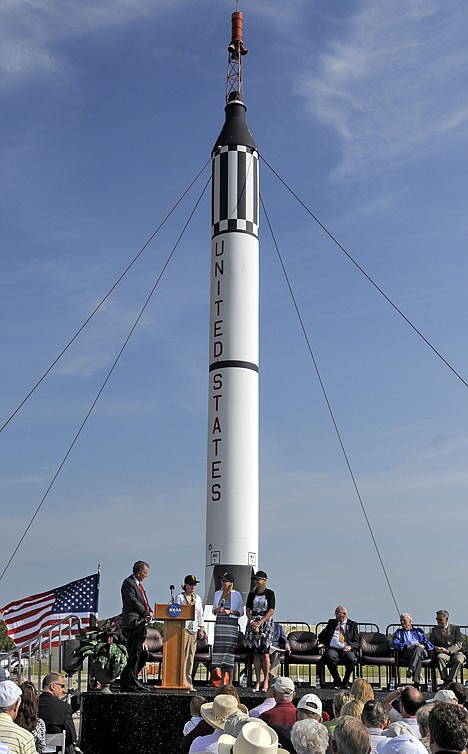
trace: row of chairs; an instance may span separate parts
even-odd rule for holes
[[[376,686],[382,687],[382,671],[385,671],[385,684],[388,689],[392,683],[399,685],[401,678],[401,668],[404,664],[391,645],[391,638],[400,624],[390,624],[383,634],[375,623],[359,623],[360,644],[355,675],[368,677],[368,673],[364,669],[375,668],[377,672]],[[288,676],[292,675],[294,666],[308,667],[308,685],[312,686],[312,670],[315,666],[316,683],[324,686],[326,682],[326,669],[322,660],[323,652],[318,646],[317,636],[327,623],[323,622],[316,625],[315,631],[311,631],[308,624],[283,623],[292,652],[283,655],[281,672]],[[161,670],[163,640],[158,630],[149,627],[146,642],[149,652],[148,663],[157,664],[159,678]],[[206,680],[209,681],[211,666],[211,646],[206,637],[197,640],[197,648],[195,656],[194,677],[200,665],[206,669]],[[250,652],[243,646],[244,635],[240,630],[235,658],[238,679],[240,674],[240,668],[244,665],[250,683],[252,679]],[[431,679],[432,684],[436,684],[435,669],[430,658],[423,661],[426,686]],[[418,624],[428,635],[433,627]],[[468,632],[468,627],[463,627],[464,631],[465,636]],[[288,627],[296,630],[288,631]],[[302,630],[297,629],[299,624]],[[463,670],[461,679],[463,683]]]

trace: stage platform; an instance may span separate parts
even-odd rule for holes
[[[98,692],[83,693],[81,707],[81,748],[85,754],[180,754],[179,743],[182,737],[183,726],[190,716],[189,711],[190,699],[195,694],[167,694],[160,691],[154,691],[143,694],[120,693],[116,690],[113,694],[102,694]],[[296,700],[306,693],[314,692],[321,698],[324,710],[331,714],[333,697],[337,691],[330,687],[318,689],[301,686],[296,690]],[[250,709],[258,705],[265,697],[265,693],[256,693],[251,689],[237,688],[242,702]],[[211,701],[214,695],[215,689],[205,686],[197,686],[197,691]],[[383,699],[389,691],[375,689],[375,698]],[[434,695],[425,693],[426,698]]]

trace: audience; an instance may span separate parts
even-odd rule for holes
[[[398,702],[399,711],[392,707],[390,708],[389,717],[391,723],[398,721],[402,721],[406,723],[410,726],[414,736],[420,740],[421,736],[416,719],[417,710],[424,704],[424,699],[420,691],[412,686],[405,686],[407,687],[399,688],[387,695],[386,699],[387,703],[391,705],[393,701]]]
[[[332,733],[338,721],[340,714],[342,708],[345,703],[352,700],[352,696],[349,690],[343,690],[337,692],[333,698],[332,704],[334,716],[331,721],[325,721],[324,723],[330,733]]]
[[[180,742],[180,750],[186,754],[189,752],[192,743],[197,737],[206,736],[214,732],[214,727],[203,718],[189,733],[185,735]],[[244,705],[240,705],[240,698],[235,688],[231,684],[227,684],[216,689],[215,696],[222,695],[232,695],[236,700],[238,708],[242,708],[244,712],[248,710]]]
[[[430,752],[429,731],[428,720],[429,714],[433,706],[433,702],[427,702],[423,706],[419,708],[417,712],[416,717],[420,732],[421,736],[421,741],[425,747],[428,752]]]
[[[65,687],[65,682],[64,677],[59,673],[53,672],[48,674],[44,677],[42,686],[43,690],[39,697],[38,706],[38,715],[44,722],[46,726],[46,732],[51,734],[60,733],[64,730],[66,731],[66,744],[67,754],[73,754],[74,751],[73,744],[76,740],[76,732],[72,716],[72,710],[70,705],[62,700]]]
[[[238,732],[237,737],[223,732],[219,739],[218,748],[219,754],[276,754],[278,751],[278,738],[274,730],[257,719],[258,720],[251,720],[242,726]]]
[[[273,693],[276,705],[270,709],[262,712],[259,718],[268,724],[285,725],[292,726],[296,719],[296,709],[292,701],[295,695],[295,686],[291,679],[286,677],[278,677],[273,684]]]
[[[191,717],[186,723],[183,730],[183,734],[184,736],[191,732],[198,724],[202,719],[200,712],[201,706],[207,701],[206,698],[200,695],[197,695],[191,699],[190,706],[190,713]]]
[[[226,694],[215,695],[213,702],[207,702],[201,705],[200,712],[203,719],[210,725],[213,730],[210,734],[203,736],[198,736],[193,740],[189,750],[190,754],[194,752],[218,752],[218,739],[223,731],[229,716],[238,710],[238,702],[234,696]]]
[[[364,705],[368,701],[374,699],[374,692],[372,687],[368,680],[361,678],[356,678],[353,683],[351,687],[350,692],[353,698],[362,701]]]
[[[356,718],[347,716],[340,717],[331,738],[331,749],[334,754],[369,754],[370,750],[370,739],[368,731],[361,721]]]
[[[317,721],[312,719],[303,719],[297,721],[293,726],[291,732],[291,743],[296,754],[325,754],[327,750],[329,742],[328,732],[324,725]]]
[[[463,707],[466,706],[467,694],[467,690],[463,684],[455,682],[451,682],[453,683],[448,684],[447,689],[453,691],[457,699],[458,704]]]
[[[0,683],[0,741],[12,750],[13,754],[36,754],[36,750],[34,740],[32,733],[17,725],[15,722],[20,704],[22,692],[20,688],[13,682],[8,679]]]
[[[437,752],[462,752],[468,747],[468,712],[460,706],[451,704],[435,703],[430,711],[428,719],[429,729],[430,751],[434,754]]]
[[[354,699],[343,705],[342,709],[341,707],[340,717],[349,716],[357,718],[361,720],[362,713],[364,705],[362,701]]]
[[[371,748],[371,752],[376,752],[377,745],[382,739],[384,730],[389,726],[389,706],[385,701],[368,700],[364,705],[361,717],[363,723],[369,732]]]
[[[31,681],[26,681],[20,685],[22,692],[21,700],[15,723],[33,734],[36,750],[40,754],[45,746],[45,738],[46,728],[45,723],[42,719],[38,718],[38,694],[35,686]]]

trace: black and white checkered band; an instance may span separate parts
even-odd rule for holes
[[[240,145],[221,146],[213,158],[212,171],[212,236],[231,231],[244,232],[258,237],[259,211],[259,182],[258,153],[253,148]]]

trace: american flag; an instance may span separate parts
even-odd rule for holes
[[[43,631],[52,627],[62,620],[70,615],[80,616],[83,627],[89,626],[90,614],[97,617],[99,590],[99,574],[95,574],[48,591],[9,603],[0,610],[7,627],[7,633],[16,646],[33,640]],[[70,637],[66,628],[66,638]]]

